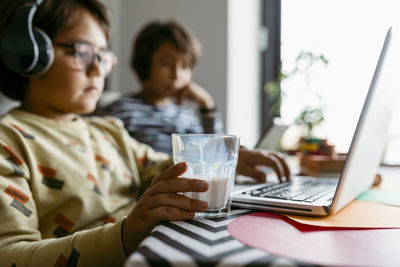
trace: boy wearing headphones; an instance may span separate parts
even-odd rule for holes
[[[200,192],[208,190],[207,182],[194,179],[176,178],[185,172],[185,163],[171,166],[172,162],[167,154],[159,153],[131,138],[120,121],[112,118],[83,117],[78,114],[92,113],[103,90],[105,77],[110,73],[116,62],[114,54],[106,48],[109,35],[109,22],[104,5],[96,0],[31,0],[2,0],[0,8],[0,46],[1,51],[0,74],[0,89],[6,95],[22,103],[21,107],[0,118],[0,208],[2,217],[0,221],[0,257],[2,266],[119,266],[159,222],[167,220],[184,220],[193,218],[195,211],[205,211],[208,203],[191,199],[176,193],[189,191]],[[137,202],[138,190],[146,183],[150,185]]]

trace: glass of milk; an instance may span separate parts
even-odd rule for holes
[[[188,192],[183,194],[189,197],[208,202],[208,209],[204,212],[196,212],[196,218],[213,218],[224,217],[229,214],[231,202],[230,195],[234,185],[239,146],[239,137],[233,135],[211,134],[172,134],[173,158],[175,164],[184,161],[188,167],[185,173],[180,177],[201,179],[208,182],[210,188],[205,192]]]

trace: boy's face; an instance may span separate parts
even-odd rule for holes
[[[164,98],[170,97],[178,93],[182,89],[189,84],[192,78],[192,70],[188,63],[188,59],[170,42],[166,42],[161,45],[157,51],[153,54],[150,74],[150,78],[143,85],[143,89],[149,90],[160,98],[166,97]]]
[[[86,70],[79,70],[77,66],[72,48],[56,45],[59,44],[65,44],[86,43],[91,44],[94,49],[98,51],[104,50],[107,46],[107,42],[105,34],[97,21],[86,10],[79,10],[79,22],[75,23],[60,32],[53,41],[55,56],[54,63],[48,72],[44,75],[40,77],[34,77],[30,79],[30,84],[28,95],[25,102],[31,111],[40,115],[51,118],[64,120],[68,120],[72,118],[77,114],[83,114],[92,112],[95,108],[104,86],[104,78],[98,61],[90,68]]]

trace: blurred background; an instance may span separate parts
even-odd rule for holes
[[[398,13],[400,3],[395,0],[297,0],[153,0],[104,0],[112,11],[113,20],[111,46],[120,60],[108,82],[107,91],[122,93],[138,90],[139,84],[129,66],[130,53],[133,40],[141,27],[153,19],[164,20],[174,19],[189,28],[200,40],[203,53],[194,75],[194,80],[210,92],[218,105],[228,133],[240,135],[242,144],[251,147],[255,145],[264,129],[271,124],[274,117],[280,117],[280,122],[292,125],[285,134],[281,144],[283,148],[293,148],[301,135],[305,135],[306,122],[303,114],[315,121],[309,134],[326,139],[340,152],[347,151],[367,91],[369,86],[388,27],[400,25]],[[400,117],[396,110],[389,141],[390,145],[384,158],[387,163],[400,163]]]

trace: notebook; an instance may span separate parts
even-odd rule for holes
[[[315,216],[324,216],[335,213],[353,200],[360,194],[371,186],[373,182],[380,163],[385,144],[392,112],[397,101],[400,90],[400,76],[395,71],[400,71],[400,67],[396,70],[392,70],[400,60],[395,53],[395,46],[391,45],[394,35],[391,27],[387,32],[377,65],[358,121],[340,178],[320,178],[300,176],[292,177],[292,181],[279,184],[259,184],[253,187],[234,192],[232,196],[232,206],[237,207]]]

